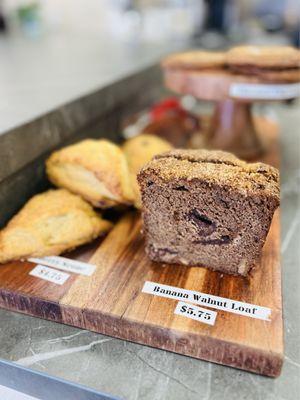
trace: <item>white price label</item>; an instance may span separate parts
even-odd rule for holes
[[[58,271],[54,269],[41,265],[37,265],[34,269],[30,271],[29,275],[43,279],[53,283],[61,285],[65,283],[70,276],[71,275],[64,272]]]
[[[217,314],[217,312],[216,312],[199,307],[192,304],[187,303],[180,301],[179,301],[174,311],[174,314],[180,315],[195,320],[211,325],[214,325]]]
[[[162,284],[148,281],[146,281],[143,287],[142,292],[162,297],[178,300],[185,300],[195,304],[211,308],[213,308],[253,318],[270,321],[271,309],[269,308],[256,305],[209,294],[200,292]]]
[[[84,275],[89,276],[93,274],[96,268],[96,265],[70,259],[64,257],[56,256],[47,256],[49,257],[37,258],[29,258],[28,261],[35,263],[40,264],[59,269],[66,271]]]
[[[229,93],[230,96],[236,98],[250,99],[273,100],[281,100],[294,98],[300,96],[300,83],[288,84],[252,84],[238,83],[234,83],[230,86]]]

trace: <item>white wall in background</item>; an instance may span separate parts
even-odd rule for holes
[[[43,31],[58,31],[65,30],[80,33],[98,35],[109,34],[122,41],[142,40],[155,42],[189,38],[195,30],[199,31],[203,23],[205,12],[204,0],[168,1],[151,1],[146,4],[140,2],[141,6],[137,9],[128,8],[129,0],[39,0],[41,15],[44,22],[43,27]],[[28,4],[32,0],[4,0],[4,9],[10,14],[21,5]]]

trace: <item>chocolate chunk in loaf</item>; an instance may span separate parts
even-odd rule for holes
[[[138,179],[142,194],[144,231],[146,243],[146,250],[150,258],[155,261],[188,265],[197,265],[232,274],[246,275],[258,261],[270,226],[274,211],[279,206],[279,177],[276,168],[260,163],[250,164],[240,160],[231,154],[219,151],[191,150],[174,150],[157,156],[140,171]]]

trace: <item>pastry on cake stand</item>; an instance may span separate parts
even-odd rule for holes
[[[251,108],[254,102],[275,101],[289,99],[300,96],[300,83],[273,83],[257,77],[230,73],[223,69],[192,70],[163,68],[164,74],[164,81],[167,88],[179,94],[187,95],[191,95],[198,99],[215,102],[215,109],[211,121],[210,127],[205,135],[203,144],[206,148],[219,149],[232,152],[238,156],[245,159],[253,159],[259,157],[266,149],[267,144],[264,139],[264,132],[260,131],[257,124],[255,124]]]

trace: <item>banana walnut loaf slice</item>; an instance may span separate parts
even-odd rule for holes
[[[245,276],[254,265],[259,261],[262,249],[268,233],[274,212],[279,205],[279,171],[268,165],[261,163],[248,164],[229,153],[218,151],[194,150],[173,150],[154,157],[139,173],[138,180],[141,189],[143,208],[143,222],[147,253],[152,260],[167,263],[204,266],[221,272]]]

